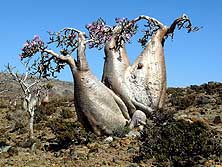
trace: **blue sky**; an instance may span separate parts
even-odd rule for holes
[[[0,70],[3,70],[5,64],[9,63],[17,67],[20,72],[23,69],[18,56],[23,45],[27,39],[32,39],[34,35],[38,35],[47,42],[48,38],[47,31],[57,31],[65,27],[74,27],[86,32],[85,25],[95,20],[100,17],[104,18],[108,24],[113,24],[115,17],[125,17],[132,19],[142,14],[154,17],[166,25],[170,25],[173,20],[185,13],[190,17],[194,25],[205,27],[198,32],[187,34],[185,30],[176,31],[173,40],[169,38],[165,43],[165,57],[167,69],[167,78],[168,86],[188,86],[192,84],[201,84],[210,81],[215,81],[222,82],[222,57],[221,53],[222,45],[221,39],[222,35],[221,29],[222,25],[221,16],[222,18],[222,0],[216,0],[212,1],[206,0],[185,1],[171,0],[170,1],[158,0],[153,1],[147,0],[114,0],[110,1],[98,0],[80,0],[82,1],[66,0],[61,1],[57,0],[3,0],[0,6],[0,19],[1,23],[0,32]],[[99,78],[101,78],[104,60],[103,50],[99,51],[95,49],[87,50],[87,56],[92,72]],[[142,50],[139,45],[136,38],[132,38],[132,44],[127,45],[127,51],[132,63]],[[67,68],[59,74],[59,79],[71,81],[73,80],[68,68]]]

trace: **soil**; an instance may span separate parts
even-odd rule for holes
[[[86,167],[90,166],[95,167],[106,166],[135,167],[139,166],[143,167],[156,166],[197,166],[222,167],[222,83],[214,82],[210,82],[199,86],[194,85],[184,88],[168,88],[167,92],[168,96],[165,107],[148,120],[147,125],[141,132],[138,127],[131,132],[127,128],[118,132],[113,136],[105,136],[99,137],[90,132],[87,132],[78,121],[75,112],[72,96],[60,95],[51,94],[51,101],[44,106],[39,106],[36,112],[34,127],[34,139],[29,139],[28,123],[29,119],[28,114],[21,110],[21,105],[11,107],[7,98],[0,98],[0,166],[11,166],[20,167],[24,166],[31,167],[67,166],[80,167]]]

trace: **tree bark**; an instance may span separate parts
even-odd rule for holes
[[[163,107],[165,99],[166,93],[166,69],[165,65],[163,44],[164,42],[164,37],[168,34],[173,32],[178,22],[178,18],[169,29],[157,20],[146,16],[140,16],[133,21],[137,21],[141,19],[145,19],[151,21],[155,24],[159,26],[159,28],[152,36],[150,40],[142,52],[131,66],[129,63],[128,56],[127,56],[124,43],[119,50],[115,50],[116,39],[115,32],[110,42],[107,43],[105,47],[105,60],[102,81],[106,86],[114,91],[123,100],[126,105],[132,116],[136,109],[140,110],[146,113],[147,116],[151,116],[156,109]]]
[[[167,31],[167,28],[162,28],[157,31],[153,36],[150,41],[142,52],[135,61],[131,67],[126,73],[128,73],[126,78],[127,80],[126,84],[127,83],[132,93],[133,98],[138,102],[144,104],[145,106],[149,106],[154,109],[161,108],[162,108],[165,100],[166,90],[166,70],[164,57],[163,40],[164,36]]]
[[[136,109],[132,102],[130,98],[130,92],[125,79],[125,72],[129,67],[130,65],[128,57],[125,49],[125,45],[126,44],[122,43],[122,46],[119,51],[114,49],[116,41],[115,40],[115,36],[113,36],[113,37],[109,43],[105,45],[105,53],[106,57],[105,58],[105,62],[103,70],[102,82],[109,88],[115,92],[124,102],[125,103],[130,114],[130,116],[132,116]]]
[[[79,33],[79,46],[77,52],[77,63],[75,67],[74,61],[68,61],[68,63],[72,72],[74,81],[74,86],[75,106],[77,114],[79,120],[85,127],[87,129],[91,130],[98,135],[107,134],[112,134],[116,130],[118,130],[124,127],[130,118],[126,107],[122,100],[110,90],[94,76],[88,67],[85,52],[84,35]]]

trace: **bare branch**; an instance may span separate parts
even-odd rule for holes
[[[52,50],[45,49],[44,52],[46,52],[48,54],[52,55],[54,57],[63,61],[68,61],[69,59],[70,56],[71,58],[71,55],[67,55],[65,56],[57,54],[57,53]]]
[[[52,50],[45,49],[43,53],[42,51],[41,59],[37,65],[38,67],[35,71],[41,75],[39,77],[47,78],[51,76],[53,77],[57,77],[53,74],[55,74],[55,72],[60,72],[60,70],[64,68],[66,64],[72,64],[73,69],[75,66],[75,60],[74,62],[72,56],[68,54],[64,56],[65,55],[58,54]],[[54,63],[54,67],[53,65]]]
[[[7,72],[6,74],[4,70],[3,72],[0,73],[0,94],[6,95],[4,93],[8,92],[11,90],[11,86],[12,85],[8,84],[9,80],[9,75],[8,77]]]
[[[28,77],[29,70],[28,63],[29,65],[29,60],[25,62],[21,62],[25,68],[25,74],[23,79],[22,80],[22,81],[26,81]],[[17,77],[18,77],[18,76],[17,75]]]
[[[26,85],[24,85],[24,82],[22,82],[21,78],[18,77],[18,74],[14,73],[13,70],[15,67],[10,66],[10,64],[6,65],[8,66],[5,66],[8,73],[12,76],[14,81],[17,81],[15,82],[19,83],[20,86],[23,92],[26,93],[26,87],[25,89]]]
[[[75,51],[78,46],[78,42],[77,37],[79,33],[81,33],[82,32],[78,30],[73,28],[64,28],[60,30],[61,31],[50,33],[52,32],[48,32],[50,36],[50,42],[49,40],[48,44],[56,43],[56,47],[60,47],[61,49],[61,53],[65,55],[70,54]]]
[[[44,78],[52,77],[56,77],[55,73],[59,72],[64,68],[66,64],[68,64],[72,66],[72,68],[76,68],[75,60],[71,57],[72,52],[73,52],[77,49],[79,45],[78,38],[80,33],[82,33],[82,32],[76,29],[72,28],[64,28],[56,32],[48,32],[50,36],[50,41],[46,44],[54,44],[57,46],[56,47],[60,48],[60,54],[57,53],[52,50],[46,48],[50,47],[48,46],[41,46],[37,51],[37,52],[32,52],[28,50],[35,50],[29,48],[33,46],[31,44],[30,47],[23,48],[22,58],[29,57],[31,56],[29,55],[27,56],[23,53],[33,53],[33,55],[38,52],[40,52],[41,54],[39,59],[38,60],[34,60],[32,65],[31,67],[33,71],[32,74],[34,75],[39,74],[39,78],[43,77]]]
[[[147,25],[144,26],[147,27],[147,30],[144,30],[144,35],[143,37],[139,39],[139,41],[143,47],[146,45],[150,37],[151,37],[159,30],[164,30],[165,32],[163,37],[168,38],[166,37],[171,36],[173,39],[173,34],[176,27],[178,27],[179,31],[181,28],[185,28],[188,30],[188,34],[190,32],[194,32],[199,30],[201,28],[197,27],[193,27],[189,18],[184,13],[182,16],[178,18],[172,23],[170,27],[168,27],[164,25],[159,21],[156,19],[146,16],[142,15],[132,21],[134,21],[136,22],[142,19],[148,20]],[[166,30],[168,31],[165,31]]]
[[[64,32],[62,31],[68,32],[66,31],[71,31],[75,32],[79,34],[79,33],[83,33],[79,30],[74,28],[67,27],[62,29],[58,32]]]
[[[13,77],[13,80],[17,82],[20,86],[24,94],[30,93],[31,92],[30,89],[36,85],[41,81],[37,79],[33,80],[35,81],[31,83],[27,81],[29,73],[29,71],[28,64],[22,64],[25,65],[26,70],[24,78],[23,76],[13,72],[13,69],[15,69],[15,67],[13,67],[8,64],[6,67],[7,72]]]
[[[199,31],[202,27],[193,27],[193,26],[189,18],[186,14],[183,14],[183,15],[175,20],[168,29],[167,34],[166,32],[166,36],[171,36],[173,39],[173,34],[176,27],[178,27],[179,30],[183,28],[186,28],[188,31],[188,33],[193,32]]]
[[[131,23],[135,24],[137,22],[143,19],[148,21],[148,22],[153,24],[151,25],[159,26],[157,27],[164,28],[165,27],[161,22],[154,18],[148,16],[142,15],[140,15],[140,16],[132,20],[131,19]]]

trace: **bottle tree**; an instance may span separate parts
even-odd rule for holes
[[[140,123],[145,123],[146,115],[150,116],[158,108],[162,107],[165,98],[166,86],[166,76],[163,49],[164,39],[173,34],[176,27],[180,29],[183,27],[187,28],[189,32],[198,30],[198,28],[193,28],[189,19],[185,14],[174,21],[170,27],[165,26],[156,19],[146,16],[140,16],[132,20],[126,19],[116,19],[116,24],[113,26],[106,25],[105,21],[101,18],[94,22],[86,26],[88,34],[74,28],[65,28],[57,32],[49,32],[49,41],[46,43],[41,40],[39,36],[35,36],[34,39],[26,41],[23,48],[20,56],[22,61],[33,61],[32,67],[34,73],[44,78],[52,77],[62,70],[66,64],[70,67],[74,82],[74,90],[75,106],[78,118],[85,128],[91,130],[98,135],[107,134],[111,134],[127,125],[131,128]],[[105,61],[102,82],[95,77],[89,68],[85,52],[86,47],[100,49],[105,47]],[[144,36],[139,41],[144,48],[142,52],[131,66],[125,48],[125,43],[130,41],[131,37],[137,32],[138,27],[137,22],[144,19],[148,21],[145,27]],[[56,47],[59,48],[59,52],[51,49]],[[77,56],[74,58],[75,52]]]
[[[176,26],[178,29],[185,28],[190,32],[199,30],[198,26],[193,28],[190,19],[184,13],[182,16],[173,21],[173,22],[170,26],[166,26],[156,19],[151,17],[142,15],[132,20],[128,20],[127,18],[120,19],[116,19],[117,26],[112,27],[106,26],[105,23],[100,20],[87,26],[91,36],[100,39],[107,39],[105,45],[105,58],[102,82],[116,93],[123,100],[127,107],[131,117],[136,110],[141,110],[146,113],[147,116],[151,116],[156,109],[162,108],[165,100],[166,92],[166,70],[164,56],[164,42],[169,36],[173,37]],[[136,23],[142,20],[146,20],[147,24],[145,25],[144,36],[138,40],[143,48],[143,50],[132,65],[130,62],[126,52],[125,43],[130,42],[131,37],[136,34],[138,27]],[[98,29],[94,28],[99,26],[104,28]],[[102,32],[107,30],[107,33]]]

